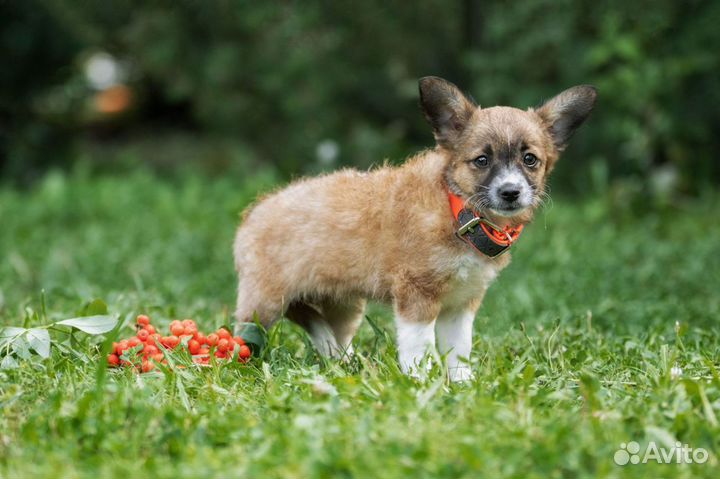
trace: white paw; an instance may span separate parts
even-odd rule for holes
[[[427,360],[424,364],[424,366],[418,361],[412,363],[408,362],[401,362],[401,368],[402,372],[408,376],[420,381],[424,381],[427,377],[432,368],[432,364],[430,360]]]
[[[398,341],[398,358],[401,369],[405,374],[421,379],[427,377],[427,372],[422,370],[424,365],[427,369],[431,368],[430,360],[422,362],[428,352],[434,352],[435,332],[435,322],[423,323],[412,322],[403,320],[401,317],[397,317],[396,321]]]
[[[338,357],[344,362],[347,363],[351,362],[355,354],[354,349],[352,345],[348,345],[347,348],[339,348],[336,355]]]
[[[475,377],[471,369],[467,366],[458,366],[454,367],[450,367],[448,370],[448,376],[451,382],[463,382],[472,381]]]

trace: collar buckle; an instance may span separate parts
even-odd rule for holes
[[[455,233],[459,236],[463,236],[469,231],[474,233],[474,228],[478,226],[482,222],[481,218],[475,216],[470,220],[459,228]]]

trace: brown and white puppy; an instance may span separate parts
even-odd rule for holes
[[[473,376],[465,360],[470,356],[473,321],[487,287],[511,259],[507,254],[493,258],[482,255],[455,235],[458,225],[449,207],[448,191],[460,197],[469,207],[501,227],[526,224],[541,201],[547,177],[570,137],[593,109],[597,91],[589,85],[567,89],[537,109],[522,110],[509,107],[479,108],[452,83],[436,77],[426,77],[419,81],[421,105],[437,139],[437,148],[419,153],[398,167],[385,166],[368,172],[347,169],[319,177],[300,180],[259,200],[245,215],[235,239],[234,252],[239,281],[236,316],[239,326],[257,316],[267,328],[283,315],[306,328],[320,353],[337,356],[351,351],[351,341],[362,319],[367,298],[391,302],[394,308],[400,365],[406,373],[415,373],[419,362],[436,342],[440,353],[446,355],[450,380],[466,380]]]

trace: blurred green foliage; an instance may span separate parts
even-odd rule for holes
[[[433,141],[417,107],[416,78],[432,74],[446,77],[470,92],[481,105],[508,104],[527,108],[576,83],[593,83],[601,90],[598,109],[572,145],[554,183],[580,190],[614,188],[623,191],[695,192],[700,186],[720,179],[720,165],[714,157],[720,125],[720,28],[720,3],[712,0],[660,1],[520,0],[513,2],[471,0],[403,2],[302,1],[114,1],[37,0],[24,2],[0,2],[0,51],[5,67],[0,74],[0,166],[5,177],[28,177],[77,154],[78,145],[102,146],[81,151],[94,162],[113,157],[104,146],[119,146],[119,158],[132,156],[151,163],[170,137],[171,166],[196,160],[221,171],[230,166],[270,165],[286,176],[349,164],[365,167],[388,158],[398,160]],[[96,52],[107,52],[125,64],[136,103],[126,114],[102,120],[86,115],[91,89],[83,83],[83,61]],[[152,142],[149,154],[122,145]],[[179,138],[211,147],[177,147]]]

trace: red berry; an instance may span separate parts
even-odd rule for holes
[[[185,327],[181,324],[176,324],[171,327],[170,332],[171,330],[172,335],[176,336],[180,336],[184,334],[185,330]]]
[[[142,315],[142,314],[137,316],[136,320],[138,325],[145,326],[149,325],[150,321],[150,318],[146,315]]]
[[[217,334],[219,338],[225,339],[229,339],[231,338],[231,334],[230,333],[227,329],[221,328],[215,333]]]
[[[146,360],[145,359],[142,363],[142,372],[146,373],[147,372],[152,371],[155,367],[156,366],[152,363]]]
[[[194,336],[197,334],[198,330],[196,326],[192,325],[188,326],[185,326],[184,329],[184,334]]]
[[[147,330],[143,329],[142,329],[138,331],[137,336],[138,339],[143,342],[147,341],[148,337],[149,339],[149,334]]]
[[[174,348],[178,346],[180,342],[180,339],[176,336],[169,336],[168,338],[169,342],[169,346],[170,348]]]
[[[241,345],[239,348],[238,354],[239,358],[244,360],[245,359],[249,358],[251,356],[251,352],[250,348],[246,345]]]
[[[127,340],[121,340],[117,345],[115,351],[118,356],[123,354],[122,353],[129,348],[129,345]]]
[[[217,334],[213,333],[207,335],[207,344],[212,347],[217,345],[219,338]]]
[[[163,353],[157,353],[152,356],[155,361],[158,362],[162,362],[164,358],[164,357]]]
[[[111,354],[107,356],[107,360],[109,365],[114,367],[119,365],[120,364],[120,360],[117,354]]]
[[[209,362],[209,357],[194,356],[193,358],[193,362],[199,364],[208,364]]]
[[[136,346],[141,343],[141,342],[137,336],[135,337],[133,337],[128,340],[128,347],[131,348],[135,347]]]
[[[155,326],[147,324],[143,329],[145,330],[151,335],[156,333],[156,331]]]
[[[215,352],[215,356],[218,358],[224,359],[227,358],[227,354],[218,350],[218,351]]]
[[[217,347],[218,351],[222,352],[223,353],[227,352],[229,348],[229,342],[227,339],[223,338],[218,340]]]
[[[193,339],[191,339],[188,343],[188,349],[191,355],[195,355],[198,354],[201,348],[200,344],[197,340]]]
[[[205,335],[201,332],[199,332],[199,331],[195,333],[194,338],[201,345],[205,344],[207,339]]]
[[[191,319],[186,319],[182,321],[182,325],[187,328],[188,327],[196,327],[196,322]]]
[[[238,336],[237,336],[233,338],[234,342],[240,346],[245,345],[245,342],[242,337]]]
[[[158,353],[159,351],[157,347],[151,344],[146,344],[143,350],[143,354],[150,356]]]

